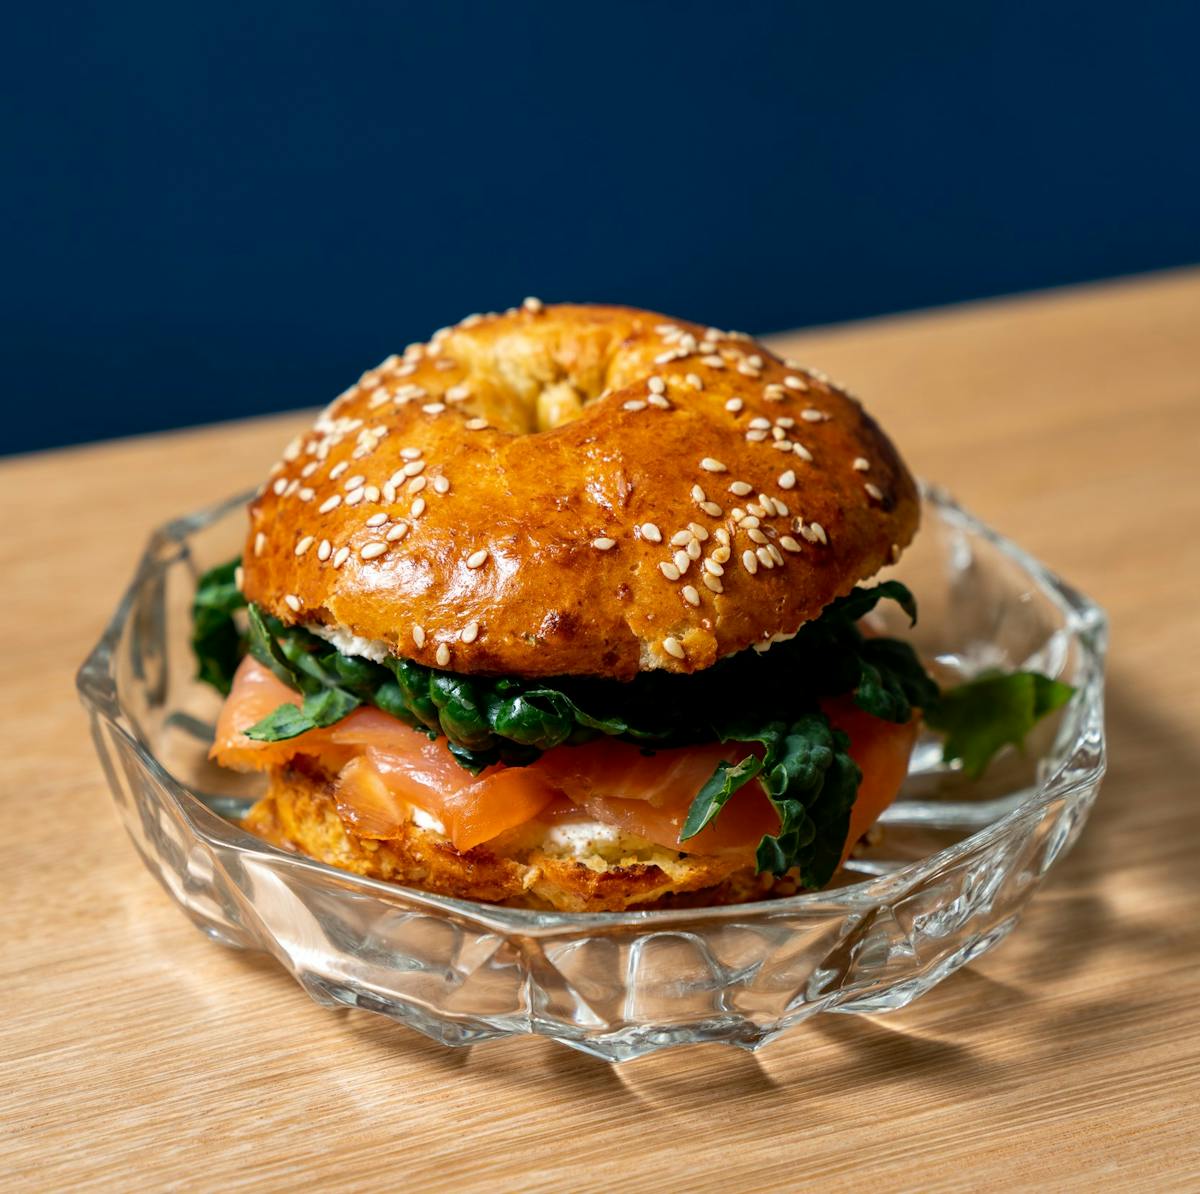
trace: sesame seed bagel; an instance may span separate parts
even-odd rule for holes
[[[500,315],[473,316],[366,373],[290,445],[252,506],[242,585],[247,598],[286,622],[333,628],[424,664],[465,673],[592,676],[626,679],[648,669],[694,672],[726,655],[791,635],[835,598],[897,558],[918,527],[917,487],[889,440],[853,397],[745,337],[625,307],[527,303]]]

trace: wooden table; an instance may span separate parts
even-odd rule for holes
[[[1111,769],[1089,827],[1008,943],[907,1010],[884,1017],[817,1017],[756,1056],[711,1046],[668,1052],[617,1069],[531,1038],[451,1052],[379,1017],[317,1008],[271,960],[220,949],[192,929],[141,866],[119,828],[72,690],[72,674],[116,602],[151,525],[256,481],[300,420],[291,416],[64,451],[0,463],[6,610],[0,629],[0,757],[4,757],[4,1021],[0,1044],[0,1180],[8,1189],[351,1186],[565,1190],[636,1182],[649,1188],[988,1188],[1200,1187],[1200,676],[1200,270],[782,337],[779,342],[866,395],[913,465],[1102,602],[1112,614]]]

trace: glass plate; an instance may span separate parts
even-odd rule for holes
[[[263,778],[224,771],[205,759],[220,698],[195,680],[189,646],[190,604],[198,574],[241,550],[248,494],[169,524],[152,536],[129,589],[77,678],[97,750],[125,826],[147,866],[198,927],[222,944],[271,952],[318,1002],[378,1011],[451,1046],[532,1032],[614,1062],[678,1044],[713,1041],[754,1049],[817,1012],[873,1013],[902,1007],[1005,937],[1054,860],[1075,841],[1104,771],[1103,660],[1107,624],[1101,610],[935,489],[925,489],[923,530],[894,573],[917,593],[922,621],[910,632],[898,611],[878,618],[882,628],[912,637],[921,653],[952,679],[990,667],[1030,667],[1076,684],[1079,692],[1056,719],[1039,727],[1024,752],[1006,751],[976,783],[941,762],[938,741],[919,741],[903,793],[830,889],[776,900],[707,909],[578,914],[511,909],[445,897],[365,879],[273,847],[240,829],[234,821],[258,795]]]

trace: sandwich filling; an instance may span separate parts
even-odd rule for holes
[[[630,682],[576,676],[551,679],[455,674],[391,655],[340,627],[288,625],[243,600],[234,561],[203,576],[196,598],[194,643],[202,678],[227,693],[211,755],[226,767],[274,771],[311,759],[331,778],[339,817],[356,838],[387,841],[410,822],[443,834],[460,853],[515,833],[534,836],[551,848],[596,850],[633,840],[684,854],[742,859],[760,873],[794,874],[801,887],[824,887],[852,847],[898,793],[921,721],[946,734],[946,755],[976,773],[1004,743],[1018,743],[1037,720],[1069,699],[1071,687],[1031,672],[995,673],[942,693],[907,642],[871,633],[860,623],[882,599],[897,602],[914,623],[917,611],[910,591],[896,581],[851,590],[783,643],[737,653],[694,675],[646,671]]]

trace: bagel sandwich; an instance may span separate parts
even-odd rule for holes
[[[200,578],[193,637],[201,677],[226,693],[210,755],[222,766],[265,772],[268,788],[244,822],[267,841],[362,875],[466,899],[575,912],[734,902],[824,887],[900,789],[921,722],[947,730],[947,753],[973,769],[1070,696],[1070,688],[1029,672],[990,677],[943,694],[907,642],[874,634],[862,621],[880,601],[895,602],[915,621],[913,596],[896,580],[866,583],[899,558],[919,527],[918,488],[892,444],[858,402],[819,373],[778,357],[748,337],[627,307],[526,303],[501,314],[471,317],[367,371],[287,447],[251,505],[244,555]]]

